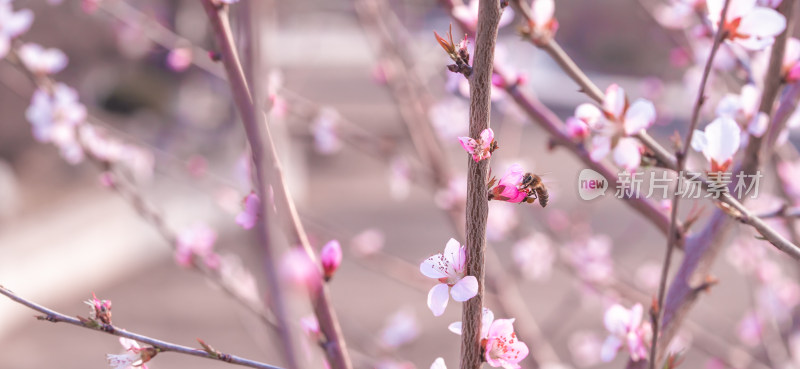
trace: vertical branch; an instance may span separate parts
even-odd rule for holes
[[[466,274],[475,276],[479,283],[478,295],[464,303],[462,319],[463,325],[461,350],[462,354],[461,369],[478,369],[481,364],[480,336],[484,286],[484,258],[486,243],[485,235],[488,215],[488,194],[486,186],[489,160],[484,160],[476,163],[470,157],[468,171],[468,183],[466,221],[466,245],[467,251]],[[498,0],[485,0],[480,2],[479,8],[475,52],[473,59],[473,72],[470,78],[470,136],[479,137],[480,133],[489,127],[491,82],[494,59],[494,55],[501,9]]]
[[[229,23],[227,19],[227,7],[216,5],[213,0],[201,0],[209,18],[219,45],[222,58],[235,101],[243,122],[253,157],[256,180],[256,190],[261,199],[261,214],[268,214],[271,210],[266,179],[269,178],[276,208],[290,244],[303,249],[311,261],[318,265],[316,258],[288,190],[270,131],[263,113],[257,113],[234,45]],[[338,320],[331,304],[327,286],[321,283],[310,288],[311,302],[321,330],[326,338],[324,346],[327,357],[333,369],[348,369],[352,367]],[[281,335],[287,354],[290,368],[297,368],[292,339],[286,316],[286,311],[277,277],[275,258],[268,255],[267,271],[271,286],[276,315],[281,325]],[[265,245],[268,245],[266,231],[263,227],[260,236]],[[263,129],[264,139],[262,140],[260,129]]]
[[[261,201],[261,214],[266,215],[270,210],[265,176],[262,168],[264,161],[264,146],[259,129],[257,115],[243,69],[237,52],[235,48],[228,18],[227,7],[217,5],[211,0],[204,0],[203,5],[210,19],[213,30],[220,48],[223,62],[236,106],[242,120],[250,146],[255,172],[255,190]],[[289,368],[299,368],[286,309],[286,304],[277,272],[274,252],[269,241],[266,224],[261,224],[258,228],[259,239],[264,248],[266,264],[265,269],[272,298],[272,307],[278,321],[278,329],[282,344],[285,357]]]

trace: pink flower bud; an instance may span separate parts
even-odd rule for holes
[[[575,141],[582,141],[590,134],[589,126],[583,121],[574,117],[569,117],[566,121],[566,131],[568,136]]]
[[[340,244],[337,240],[332,240],[323,247],[320,254],[321,262],[324,272],[324,277],[327,282],[330,279],[336,271],[341,263],[342,259],[342,252]]]

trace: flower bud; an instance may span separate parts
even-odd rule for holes
[[[332,240],[323,247],[320,254],[321,262],[324,272],[324,277],[326,281],[329,281],[340,265],[342,260],[342,252],[340,244],[337,240]]]

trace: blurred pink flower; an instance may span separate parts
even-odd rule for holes
[[[506,369],[515,369],[520,368],[519,363],[529,354],[529,349],[525,343],[519,341],[514,331],[513,326],[514,319],[499,319],[492,322],[487,335],[484,349],[486,362],[493,367],[502,367]]]
[[[794,161],[781,161],[777,167],[777,172],[780,178],[784,189],[793,201],[796,204],[800,204],[800,181],[795,180],[800,177],[800,160],[796,160]]]
[[[311,314],[300,319],[300,324],[303,331],[310,339],[316,342],[321,340],[322,336],[319,325],[319,323],[315,315]]]
[[[614,359],[617,353],[623,346],[627,346],[632,361],[637,361],[647,358],[650,341],[652,333],[649,324],[642,322],[643,308],[641,304],[634,305],[631,309],[627,309],[618,304],[614,304],[605,311],[604,322],[606,329],[611,333],[605,341],[601,350],[601,359],[605,362],[609,362]]]
[[[26,117],[33,127],[34,137],[41,142],[51,142],[59,148],[62,156],[69,162],[73,164],[80,162],[83,158],[83,151],[76,137],[76,128],[83,123],[86,117],[86,108],[78,100],[78,95],[75,90],[59,82],[52,89],[52,94],[43,89],[37,89],[32,96],[31,104],[26,111]]]
[[[568,347],[573,359],[577,366],[582,367],[593,367],[601,362],[600,354],[602,345],[601,340],[596,333],[588,331],[578,331],[571,335],[568,342]]]
[[[525,32],[530,32],[531,39],[538,45],[544,45],[554,37],[559,25],[557,20],[554,18],[555,4],[554,0],[532,0],[530,8],[531,17],[528,21],[528,28]]]
[[[350,242],[352,252],[360,256],[369,256],[381,251],[383,249],[385,241],[384,233],[377,229],[371,228],[361,232],[352,238]]]
[[[544,280],[548,279],[551,273],[556,254],[551,241],[545,234],[536,232],[514,244],[512,251],[512,256],[520,271],[526,278],[534,280]]]
[[[563,258],[576,270],[578,276],[581,280],[590,284],[604,284],[610,282],[614,275],[613,260],[611,256],[611,250],[612,244],[610,238],[604,235],[594,235],[586,239],[567,243],[562,249]]]
[[[694,150],[702,152],[711,165],[710,170],[712,172],[726,171],[730,165],[733,157],[740,147],[741,130],[737,124],[733,119],[724,116],[716,119],[707,126],[704,131],[696,130],[693,135],[691,145]]]
[[[393,199],[397,201],[401,201],[405,199],[409,196],[411,189],[411,169],[408,160],[403,156],[396,156],[391,159],[389,171],[389,183],[390,193]]]
[[[742,343],[751,347],[756,347],[762,342],[763,328],[762,320],[757,312],[751,311],[745,314],[739,323],[737,329],[737,334]]]
[[[179,266],[188,267],[193,265],[195,256],[201,258],[206,267],[213,269],[217,269],[220,264],[220,256],[213,250],[217,237],[216,231],[204,225],[196,225],[182,231],[177,237],[175,249],[175,259]]]
[[[341,150],[342,144],[338,136],[337,130],[339,123],[339,113],[335,110],[331,108],[322,108],[313,124],[312,122],[311,128],[314,139],[314,146],[317,152],[324,155],[329,155],[337,152]]]
[[[760,50],[773,44],[776,36],[783,32],[786,27],[786,21],[785,17],[773,9],[767,7],[757,6],[757,0],[731,0],[723,27],[728,33],[726,40],[734,42],[747,49],[754,50]],[[707,0],[708,17],[715,29],[718,27],[725,0]]]
[[[800,80],[800,41],[796,38],[792,37],[787,40],[782,66],[782,75],[787,83],[793,83]]]
[[[324,274],[325,281],[330,280],[342,262],[342,252],[340,244],[337,240],[332,240],[324,245],[320,253],[320,259]]]
[[[284,279],[290,282],[295,286],[313,290],[317,288],[321,285],[321,277],[319,268],[311,259],[304,249],[298,247],[294,247],[285,253],[281,261],[280,271]]]
[[[407,308],[403,308],[390,316],[387,323],[380,333],[380,343],[383,348],[395,349],[412,341],[419,336],[421,329],[413,310]]]
[[[430,278],[436,279],[441,283],[434,286],[429,292],[427,302],[428,306],[436,317],[442,315],[447,305],[450,294],[457,302],[464,302],[475,296],[478,291],[478,280],[473,276],[465,276],[466,248],[457,241],[451,238],[447,243],[444,252],[430,257],[420,264],[420,270],[422,274]]]
[[[251,193],[246,196],[243,201],[244,209],[236,217],[236,223],[243,227],[245,229],[250,229],[254,227],[259,218],[260,214],[261,202],[257,194],[251,191]]]
[[[519,216],[516,211],[518,207],[512,204],[504,203],[495,203],[490,205],[490,209],[487,220],[486,233],[487,240],[492,241],[500,241],[505,239],[519,224]]]
[[[593,161],[599,161],[606,157],[613,149],[613,159],[617,164],[630,171],[639,167],[643,148],[639,141],[629,137],[647,129],[655,122],[656,112],[653,103],[644,99],[640,99],[629,105],[624,89],[616,84],[611,84],[606,91],[602,111],[602,117],[598,117],[594,110],[587,107],[583,108],[587,113],[590,120],[585,120],[596,133],[592,140],[590,155]]]
[[[467,5],[459,4],[454,7],[452,13],[454,17],[472,26],[473,28],[477,26],[479,0],[466,0]],[[514,12],[510,7],[506,7],[504,10],[500,20],[499,27],[503,27],[511,23],[514,18]]]
[[[11,40],[26,32],[30,27],[33,21],[34,13],[28,9],[22,9],[15,12],[10,1],[0,1],[0,59],[3,59],[8,53],[11,47]]]
[[[459,140],[462,146],[472,157],[475,162],[479,162],[482,160],[490,158],[492,151],[496,148],[496,143],[494,140],[494,134],[492,128],[487,128],[480,133],[480,138],[476,139],[469,137],[458,137]]]
[[[509,167],[504,175],[495,186],[490,189],[489,200],[494,200],[505,201],[515,203],[520,203],[530,196],[530,191],[526,188],[520,188],[525,172],[519,164],[514,164]],[[494,177],[491,182],[494,182]]]
[[[172,71],[181,72],[187,69],[191,66],[193,57],[191,49],[186,47],[181,47],[170,50],[167,56],[167,64]]]
[[[54,48],[45,49],[40,45],[32,43],[25,43],[19,49],[19,57],[28,69],[35,74],[40,75],[47,75],[57,73],[65,68],[68,62],[68,58],[61,50]]]

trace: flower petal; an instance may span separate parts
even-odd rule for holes
[[[774,9],[763,7],[755,7],[742,17],[741,23],[737,29],[737,33],[759,37],[775,37],[786,29],[786,21],[785,17]]]
[[[625,103],[626,97],[625,92],[623,88],[616,84],[611,84],[607,89],[605,94],[605,98],[603,102],[603,108],[605,111],[607,113],[618,119],[622,117],[622,114],[625,107]]]
[[[427,302],[429,309],[433,312],[434,316],[441,316],[445,310],[448,303],[449,297],[449,288],[445,283],[435,285],[429,292]]]
[[[476,141],[473,139],[469,137],[458,137],[459,140],[462,146],[468,153],[473,154],[478,145]]]
[[[596,162],[600,161],[606,157],[610,151],[611,147],[611,142],[609,137],[603,135],[601,136],[596,136],[592,138],[592,146],[590,152],[590,158]]]
[[[450,238],[446,244],[444,252],[442,255],[446,263],[451,267],[457,270],[462,269],[465,261],[465,257],[461,254],[465,254],[465,250],[462,248],[460,243],[456,239]]]
[[[553,18],[555,5],[553,0],[534,0],[531,7],[531,11],[533,20],[535,25],[540,27],[546,25]]]
[[[624,127],[626,135],[632,135],[650,127],[655,122],[656,116],[656,112],[653,103],[645,99],[638,99],[631,105],[625,114]]]
[[[443,358],[439,357],[433,362],[430,368],[431,369],[447,369]]]
[[[600,357],[603,362],[609,362],[613,360],[623,343],[617,336],[609,335],[602,345]]]
[[[477,295],[478,291],[478,282],[475,276],[466,276],[459,281],[451,288],[450,292],[454,300],[459,302],[463,302],[468,300]]]
[[[494,139],[494,133],[492,129],[491,128],[487,128],[481,132],[480,137],[482,141],[482,144],[485,146],[489,145]]]
[[[707,146],[704,152],[707,158],[715,160],[718,163],[723,163],[732,157],[739,148],[740,144],[741,129],[735,121],[726,117],[721,117],[716,119],[705,128],[705,136],[707,140]]]
[[[446,278],[449,276],[443,271],[447,269],[445,269],[443,259],[441,254],[437,254],[432,256],[425,260],[420,264],[420,269],[421,273],[427,277],[435,279]]]
[[[602,113],[599,108],[592,104],[585,103],[578,106],[575,110],[575,117],[582,120],[592,128],[594,129],[599,128],[595,125],[603,118]]]
[[[613,334],[618,335],[624,335],[627,330],[628,323],[631,321],[631,313],[629,310],[618,304],[614,304],[606,310],[604,317],[604,324],[607,330]]]
[[[696,129],[692,137],[691,146],[695,151],[701,152],[705,151],[708,144],[707,138],[704,131],[698,130]]]
[[[640,166],[641,160],[641,147],[638,141],[633,138],[621,138],[614,149],[613,156],[615,162],[622,167],[630,171],[634,170]]]
[[[462,334],[462,322],[460,321],[459,321],[451,323],[448,327],[448,331],[449,330],[454,333],[460,335]]]

